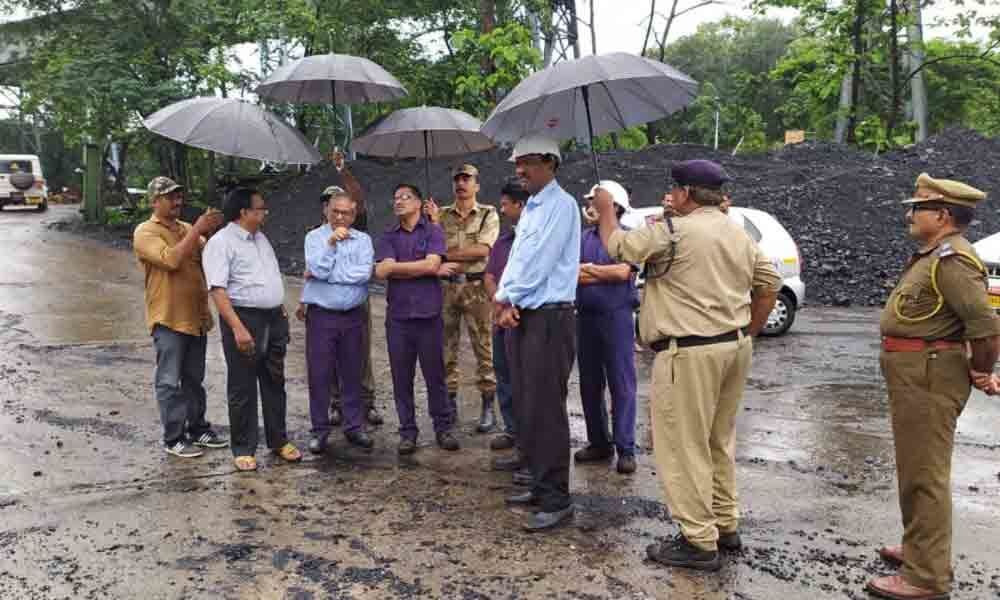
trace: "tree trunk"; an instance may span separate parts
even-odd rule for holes
[[[889,48],[891,97],[891,104],[886,126],[886,139],[891,145],[894,134],[894,130],[899,120],[902,102],[902,84],[900,80],[900,61],[898,43],[898,7],[897,0],[890,0],[889,10],[890,14]]]
[[[488,34],[495,28],[496,14],[496,4],[495,0],[480,0],[479,6],[481,29],[481,34]],[[494,72],[495,68],[494,62],[488,54],[482,58],[480,67],[483,77],[487,77]],[[498,95],[496,89],[488,89],[487,93],[492,103],[496,103]]]
[[[645,57],[648,46],[649,38],[652,31],[654,19],[656,12],[656,0],[651,0],[649,19],[642,49],[640,56]]]
[[[573,46],[573,51],[574,59],[579,59],[581,56],[581,51],[579,38],[578,23],[576,7],[576,0],[563,0],[566,5],[569,19],[568,26],[569,35]]]
[[[925,58],[925,53],[923,41],[923,32],[921,0],[910,0],[909,6],[910,14],[910,24],[908,30],[909,58],[908,62],[909,72],[916,73],[910,80],[913,117],[917,125],[916,142],[922,142],[928,138],[928,116],[927,93],[922,66]]]
[[[589,0],[589,26],[591,34],[592,50],[592,54],[598,54],[597,43],[595,17],[595,6],[596,0]]]
[[[861,94],[861,63],[864,51],[863,36],[863,30],[865,9],[864,0],[856,0],[855,9],[855,17],[851,34],[853,42],[854,60],[851,76],[851,101],[846,128],[846,143],[856,143],[855,131],[858,121],[858,117]]]
[[[664,62],[667,42],[672,25],[676,17],[679,0],[673,0],[671,6],[670,12],[665,27],[663,34],[659,41],[659,50],[658,59],[660,62]]]

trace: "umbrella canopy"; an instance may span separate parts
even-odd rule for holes
[[[530,76],[515,87],[496,108],[484,124],[482,132],[499,142],[514,142],[530,134],[542,134],[558,140],[580,137],[592,137],[666,117],[691,103],[697,95],[697,82],[669,65],[627,53],[600,54],[560,63]]]
[[[186,145],[213,151],[221,154],[265,161],[293,164],[315,164],[321,160],[321,156],[298,131],[287,124],[279,117],[254,104],[242,100],[213,97],[199,97],[178,102],[161,109],[143,121],[144,126],[151,131]]]
[[[306,57],[277,69],[255,89],[258,95],[269,100],[297,103],[332,104],[352,104],[395,100],[405,97],[408,93],[404,87],[393,75],[377,64],[365,58],[339,54],[326,54]]]
[[[395,111],[369,128],[367,132],[353,142],[352,147],[357,153],[394,158],[425,158],[425,177],[429,186],[429,165],[426,160],[432,157],[456,156],[488,150],[494,146],[494,142],[480,131],[482,124],[478,119],[460,110],[436,107],[419,107]]]

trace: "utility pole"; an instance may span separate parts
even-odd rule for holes
[[[928,136],[928,114],[927,91],[924,78],[923,67],[925,56],[925,51],[923,41],[923,33],[922,12],[920,0],[910,0],[909,9],[911,18],[908,28],[908,70],[912,75],[910,81],[913,118],[917,122],[916,142],[921,142],[926,140]]]

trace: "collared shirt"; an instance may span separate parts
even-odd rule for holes
[[[507,264],[516,233],[514,227],[501,233],[490,251],[486,267],[484,272],[493,276],[494,280],[498,283],[502,277],[504,271]]]
[[[581,224],[580,212],[574,199],[560,187],[557,180],[553,180],[540,191],[529,198],[518,223],[518,230],[507,265],[499,284],[495,300],[522,308],[534,309],[549,303],[572,302],[575,297],[579,271]]]
[[[621,230],[614,232],[607,243],[611,258],[638,264],[662,265],[668,261],[670,245],[675,245],[674,261],[669,271],[661,277],[647,277],[643,294],[639,325],[642,341],[650,343],[669,337],[702,336],[707,337],[724,334],[749,325],[750,317],[751,290],[776,292],[781,289],[782,281],[775,267],[741,226],[731,220],[716,207],[704,206],[685,216],[673,218],[676,236],[672,238],[665,223],[657,223],[626,232]]]
[[[374,251],[370,237],[362,232],[350,228],[350,237],[331,246],[329,241],[333,233],[332,227],[327,223],[306,235],[304,246],[306,266],[312,277],[306,281],[302,291],[302,303],[314,304],[330,310],[342,311],[354,308],[362,304],[368,296],[368,286],[374,264]]]
[[[379,240],[375,255],[376,263],[390,258],[400,263],[420,261],[430,255],[444,256],[446,252],[445,237],[442,228],[421,217],[412,231],[407,231],[398,223],[390,227]],[[443,295],[440,280],[435,276],[410,279],[400,279],[390,278],[387,283],[387,316],[396,320],[430,318],[440,315],[442,311]]]
[[[613,282],[599,282],[586,285],[579,285],[577,291],[577,308],[582,311],[603,313],[623,309],[633,310],[638,304],[638,297],[634,282],[634,277],[630,276],[629,281]],[[581,264],[589,263],[597,265],[614,265],[622,263],[611,258],[604,247],[597,227],[588,227],[582,232],[581,241]]]
[[[261,231],[251,234],[236,223],[232,222],[217,232],[207,243],[204,251],[203,266],[209,288],[224,288],[233,306],[249,308],[271,309],[282,305],[284,300],[284,283],[274,251],[266,236]]]
[[[440,224],[445,234],[447,248],[464,248],[474,245],[484,245],[491,249],[499,236],[500,221],[495,207],[475,203],[471,211],[463,217],[459,211],[457,205],[452,205],[442,209],[440,217]],[[475,262],[462,262],[466,273],[481,273],[486,269],[487,257]]]
[[[973,246],[961,235],[955,234],[930,247],[921,249],[912,256],[881,314],[880,329],[883,336],[914,338],[929,340],[970,340],[1000,335],[1000,323],[989,303],[986,273],[978,267],[982,264]],[[932,269],[935,278],[932,284]]]
[[[133,239],[134,252],[145,272],[145,301],[146,323],[151,333],[157,323],[178,332],[194,336],[204,336],[214,326],[208,303],[208,294],[204,275],[201,269],[203,238],[187,259],[181,261],[174,248],[188,235],[192,225],[178,220],[172,229],[155,216],[135,228]]]

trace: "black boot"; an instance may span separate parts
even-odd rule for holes
[[[494,401],[494,393],[485,391],[482,395],[482,404],[481,415],[476,430],[479,433],[486,433],[492,431],[495,425],[495,416],[493,407]]]

